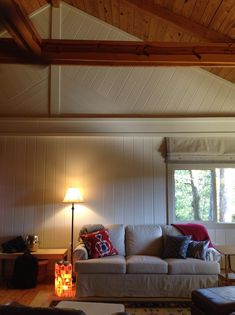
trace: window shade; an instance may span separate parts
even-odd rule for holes
[[[166,161],[170,163],[171,162],[221,162],[235,162],[235,137],[210,137],[212,138],[204,137],[170,137],[166,139]]]

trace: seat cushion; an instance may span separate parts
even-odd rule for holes
[[[168,271],[168,266],[167,262],[166,262],[160,258],[155,256],[138,255],[134,255],[132,256],[128,256],[126,257],[127,267],[127,273],[149,274],[153,273],[158,274],[166,274]]]
[[[126,241],[126,256],[135,255],[139,255],[162,256],[162,230],[160,225],[155,225],[128,225],[126,228],[126,235],[125,233]]]
[[[195,306],[206,314],[209,315],[215,314],[222,315],[227,315],[234,311],[235,309],[235,286],[227,286],[225,287],[219,287],[203,289],[198,289],[192,292],[192,301]]]
[[[215,262],[209,262],[198,259],[192,258],[182,259],[177,259],[169,258],[164,260],[168,263],[168,273],[171,274],[193,274],[197,275],[198,273],[199,275],[208,274],[206,275],[213,274],[211,275],[218,274],[220,271],[220,267],[219,263]]]
[[[115,274],[115,273],[122,274],[126,272],[126,262],[124,257],[119,255],[114,255],[116,256],[108,256],[104,257],[85,260],[77,261],[75,264],[75,268],[76,272],[81,273],[88,274],[90,273],[95,274],[99,273],[108,274],[108,273]]]

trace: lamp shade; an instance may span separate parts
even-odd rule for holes
[[[67,189],[63,202],[68,203],[79,203],[83,202],[83,199],[80,191],[79,188],[73,187],[71,187]]]

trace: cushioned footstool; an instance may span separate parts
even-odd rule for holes
[[[192,292],[192,315],[220,315],[227,315],[235,312],[235,286],[228,286],[224,287],[218,287],[214,288],[198,289]]]

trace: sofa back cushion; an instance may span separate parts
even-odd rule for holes
[[[160,225],[150,225],[146,224],[144,225],[130,225],[126,226],[126,232],[125,236],[126,244],[126,255],[143,255],[162,256],[162,230]]]
[[[125,245],[124,240],[125,240],[124,236],[125,232],[124,225],[122,224],[114,224],[110,225],[106,225],[105,228],[108,229],[110,239],[113,245],[117,250],[119,255],[125,256]]]

